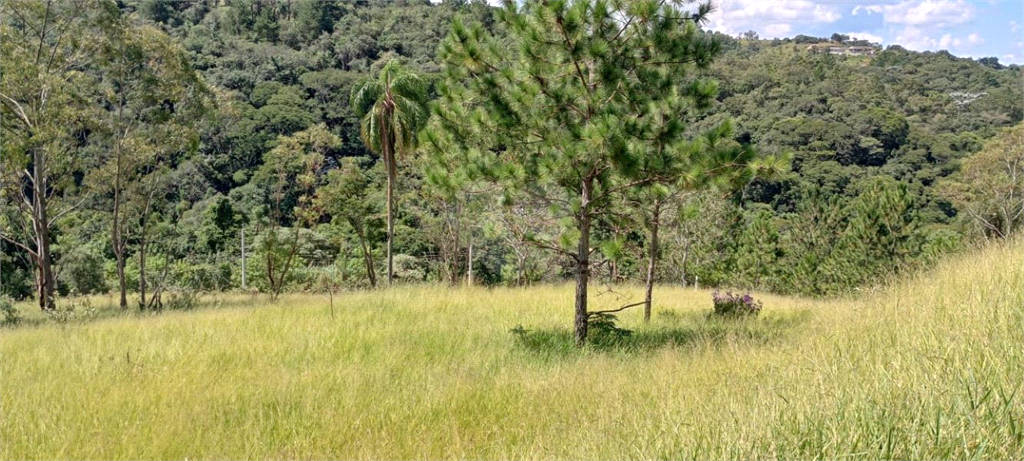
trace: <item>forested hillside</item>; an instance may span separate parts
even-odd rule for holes
[[[127,291],[144,309],[186,303],[190,292],[241,288],[241,238],[246,239],[246,288],[269,292],[355,288],[381,284],[385,277],[388,172],[380,156],[366,148],[352,97],[394,60],[418,79],[438,114],[444,79],[453,76],[440,47],[455,21],[504,39],[508,33],[492,8],[481,2],[244,0],[147,0],[110,3],[5,2],[2,7],[3,183],[2,237],[3,295],[18,298],[37,296],[45,307],[47,277],[60,295]],[[1021,123],[1024,112],[1021,67],[889,47],[869,55],[835,55],[810,45],[827,39],[743,40],[700,31],[700,40],[717,41],[721,53],[697,75],[717,81],[717,91],[707,105],[677,114],[687,136],[696,137],[714,127],[732,125],[724,144],[752,147],[758,157],[775,166],[739,182],[725,181],[701,188],[672,185],[619,198],[594,223],[592,274],[601,281],[644,281],[650,254],[659,257],[654,279],[664,283],[753,288],[814,295],[833,294],[868,285],[984,238],[1002,238],[1021,225]],[[515,285],[568,279],[575,267],[559,251],[545,251],[543,241],[565,246],[571,229],[542,199],[510,201],[496,185],[460,178],[423,148],[399,152],[395,161],[394,271],[398,282],[436,281]],[[661,247],[651,250],[646,205],[657,202]]]

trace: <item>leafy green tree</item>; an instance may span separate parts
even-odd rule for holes
[[[1005,129],[987,142],[982,150],[964,159],[959,172],[951,176],[941,184],[940,190],[947,197],[978,226],[985,235],[1004,238],[1020,227],[1024,219],[1024,155],[1021,150],[1021,140],[1024,136],[1024,123]]]
[[[391,61],[384,66],[376,80],[371,80],[353,88],[351,103],[356,113],[361,119],[361,137],[369,149],[381,156],[385,166],[387,177],[386,195],[387,209],[387,283],[391,285],[393,277],[394,203],[394,186],[397,179],[396,154],[409,154],[416,147],[417,133],[423,125],[428,115],[426,90],[423,81],[415,74],[404,69],[398,61]]]
[[[300,247],[300,232],[303,226],[314,226],[323,214],[322,202],[315,200],[315,194],[323,179],[321,174],[326,154],[340,145],[340,139],[328,131],[325,125],[319,124],[290,136],[280,136],[277,145],[268,152],[261,167],[254,176],[254,181],[265,186],[269,192],[271,202],[267,216],[266,228],[262,235],[262,244],[266,259],[266,275],[273,300],[279,296],[288,280]],[[284,225],[291,216],[291,234],[282,237]]]
[[[429,140],[431,148],[450,169],[467,170],[505,185],[510,192],[528,196],[551,187],[556,193],[545,198],[571,225],[558,242],[539,242],[573,260],[576,283],[574,334],[577,345],[585,344],[590,317],[603,312],[587,312],[587,290],[594,247],[591,243],[594,219],[604,213],[624,191],[654,182],[674,158],[692,159],[693,168],[703,169],[702,155],[720,156],[722,162],[741,161],[736,150],[723,149],[705,153],[703,141],[689,142],[679,115],[708,107],[715,92],[715,84],[694,75],[693,69],[707,67],[720,49],[719,42],[696,27],[711,10],[710,4],[700,4],[693,13],[679,8],[674,1],[553,1],[520,5],[509,1],[497,17],[510,32],[511,43],[502,42],[476,26],[468,28],[457,22],[442,46],[446,75]],[[721,130],[710,130],[706,138],[717,144]]]
[[[88,90],[93,83],[92,78],[80,70],[88,66],[96,49],[89,25],[98,5],[87,2],[25,1],[0,3],[0,60],[4,64],[0,76],[0,118],[2,125],[0,167],[3,188],[0,194],[3,210],[0,220],[0,237],[29,254],[35,271],[37,299],[42,310],[53,311],[56,307],[56,284],[52,253],[53,231],[57,219],[74,209],[80,202],[69,197],[75,188],[74,175],[81,172],[83,166],[78,152],[89,131],[90,109]]]
[[[204,83],[189,64],[184,49],[165,33],[151,26],[134,25],[134,17],[123,12],[111,3],[105,3],[100,25],[103,36],[97,58],[101,82],[98,100],[108,110],[102,126],[109,138],[110,155],[104,168],[98,169],[95,183],[108,185],[112,197],[111,212],[111,244],[117,263],[117,272],[121,308],[127,308],[127,283],[125,265],[130,237],[136,233],[143,244],[139,249],[141,306],[146,307],[145,243],[151,205],[162,182],[161,177],[171,155],[193,149],[195,145],[195,124],[205,111],[207,90]],[[144,205],[132,212],[129,202]]]
[[[379,215],[379,184],[375,187],[371,176],[362,170],[357,162],[351,158],[345,158],[339,168],[329,171],[325,185],[317,189],[316,195],[326,213],[335,220],[346,223],[357,236],[368,280],[371,287],[376,287],[377,278],[370,235],[376,229],[374,217]]]

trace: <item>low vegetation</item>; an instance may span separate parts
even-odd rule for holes
[[[284,294],[275,305],[247,296],[221,297],[222,308],[161,314],[132,314],[88,322],[79,320],[5,329],[0,347],[3,382],[0,458],[168,458],[495,459],[581,458],[592,459],[693,458],[1020,459],[1024,445],[1022,409],[1024,270],[1021,237],[946,262],[890,288],[865,291],[855,298],[819,301],[754,293],[765,307],[759,317],[742,319],[713,317],[710,291],[661,286],[651,323],[642,323],[640,310],[619,312],[618,324],[633,333],[604,343],[597,337],[584,349],[575,348],[563,306],[574,287],[465,289],[419,286],[333,296]],[[642,296],[643,287],[623,287],[609,293],[594,286],[591,299],[596,310]],[[39,311],[22,302],[22,311]]]

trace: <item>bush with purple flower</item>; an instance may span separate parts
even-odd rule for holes
[[[762,303],[754,298],[749,294],[740,295],[727,292],[723,295],[716,290],[713,294],[714,314],[724,316],[736,317],[757,316],[762,309]]]

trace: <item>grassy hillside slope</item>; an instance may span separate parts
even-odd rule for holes
[[[1024,238],[951,260],[895,287],[853,300],[823,302],[764,295],[765,313],[754,321],[732,322],[705,318],[711,306],[708,292],[665,287],[656,292],[656,314],[650,326],[642,326],[638,312],[624,313],[621,324],[636,331],[623,345],[573,350],[569,334],[571,286],[489,290],[418,287],[335,296],[333,313],[325,296],[289,296],[275,306],[242,307],[3,330],[0,345],[1,458],[301,458],[306,459],[571,458],[630,459],[641,458],[1020,459],[1024,445],[1024,349]],[[602,294],[595,286],[595,309],[610,308],[640,296],[639,289]],[[508,331],[520,324],[529,331],[520,340]]]

